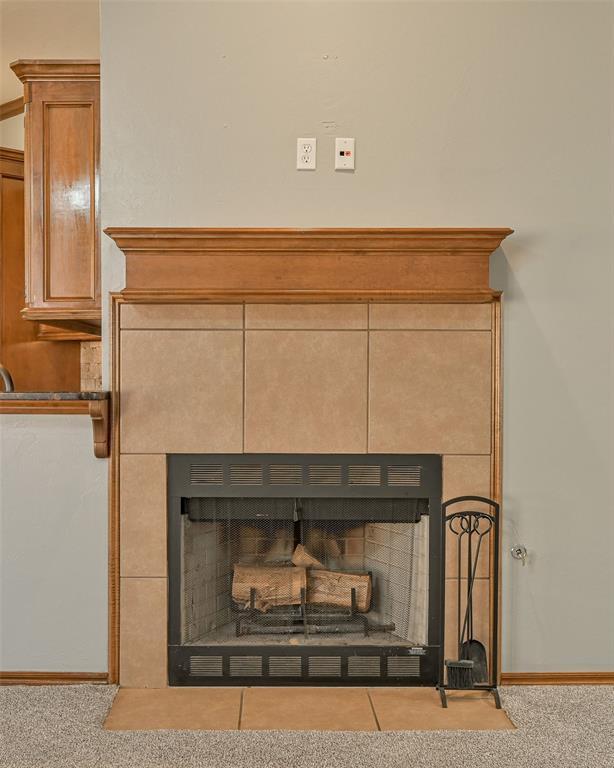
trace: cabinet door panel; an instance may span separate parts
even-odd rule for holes
[[[96,280],[96,227],[95,188],[96,178],[95,155],[95,117],[93,104],[85,102],[72,104],[58,103],[45,103],[43,115],[44,157],[44,193],[46,228],[44,247],[44,301],[84,300],[95,302]]]

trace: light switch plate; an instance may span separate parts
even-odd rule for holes
[[[355,138],[335,138],[335,170],[355,170]]]
[[[314,170],[316,167],[316,160],[317,142],[316,138],[297,138],[297,151],[296,168],[299,170]]]

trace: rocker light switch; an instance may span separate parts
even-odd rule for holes
[[[355,170],[355,138],[335,138],[335,170]]]

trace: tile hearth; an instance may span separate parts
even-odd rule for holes
[[[450,697],[449,709],[441,709],[437,692],[430,688],[381,689],[377,688],[297,688],[293,687],[209,688],[120,689],[105,721],[104,728],[111,731],[150,730],[166,730],[357,731],[469,730],[515,730],[514,725],[503,710],[496,710],[492,698],[481,693],[459,693]]]

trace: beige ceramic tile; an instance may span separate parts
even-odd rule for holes
[[[246,328],[255,329],[367,329],[367,304],[338,304],[248,304],[245,308],[245,318]]]
[[[366,448],[367,333],[358,331],[247,331],[246,340],[245,452],[331,453],[340,452],[364,452]]]
[[[370,308],[369,327],[373,329],[444,330],[448,329],[453,330],[465,329],[470,330],[491,330],[491,304],[451,304],[389,303],[387,304],[372,304]]]
[[[348,731],[376,731],[377,726],[366,690],[362,688],[322,687],[317,688],[281,687],[272,688],[259,687],[245,689],[244,694],[241,721],[241,730],[295,730]]]
[[[202,304],[122,304],[121,310],[120,328],[125,329],[241,329],[243,325],[243,304],[227,305]]]
[[[162,688],[167,686],[167,580],[162,578],[121,578],[120,583],[120,685],[128,687],[153,688]]]
[[[444,501],[458,496],[467,495],[490,497],[490,456],[443,456],[443,497]],[[461,542],[461,558],[464,576],[467,570],[465,565],[467,553],[466,545],[467,535],[460,537],[449,531],[446,542],[446,576],[456,576],[458,567],[458,547]],[[477,575],[486,577],[489,573],[489,536],[485,536],[482,540],[477,566]],[[487,505],[477,502],[460,502],[447,510],[448,514],[469,509],[481,512],[492,513],[492,509]],[[476,534],[471,538],[476,542]]]
[[[491,333],[479,331],[370,331],[370,345],[369,452],[485,454],[490,453],[491,385]]]
[[[478,692],[451,692],[447,709],[442,708],[438,692],[432,688],[409,687],[391,688],[371,688],[369,692],[382,731],[427,730],[511,730],[515,728],[504,710],[496,710],[493,695]]]
[[[201,688],[180,688],[146,689],[122,688],[118,691],[103,727],[108,730],[155,730],[159,729],[180,730],[234,730],[238,728],[241,698],[241,688],[217,688],[208,686]]]
[[[242,415],[243,331],[172,331],[122,331],[121,336],[121,449],[123,453],[242,452]]]
[[[166,457],[162,455],[132,455],[122,455],[120,462],[120,560],[121,577],[167,577],[166,521],[167,506],[166,491]]]
[[[474,581],[473,600],[473,613],[474,617],[473,638],[482,643],[488,651],[490,646],[489,627],[490,583],[488,579],[478,578]],[[458,659],[458,615],[457,611],[458,599],[458,580],[450,578],[446,580],[445,609],[445,659]],[[467,585],[467,579],[461,579],[461,630],[465,622]],[[464,639],[470,639],[467,630]]]

